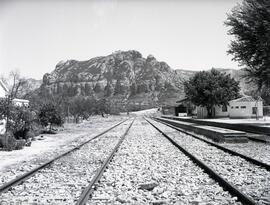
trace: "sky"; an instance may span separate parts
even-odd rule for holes
[[[157,61],[165,61],[172,69],[205,70],[216,67],[239,69],[238,63],[231,60],[233,56],[227,54],[230,42],[234,38],[227,34],[228,28],[224,24],[228,12],[242,0],[144,0],[91,0],[10,0],[0,0],[0,73],[7,73],[13,70],[19,71],[22,76],[40,79],[47,72],[52,72],[59,61],[71,59],[80,60],[87,60],[97,56],[106,56],[117,50],[138,50],[145,57],[150,54],[156,57]]]

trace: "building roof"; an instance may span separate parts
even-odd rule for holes
[[[3,84],[2,80],[0,80],[0,86],[5,90],[3,91],[8,92],[8,90],[4,83]]]
[[[184,99],[177,100],[176,103],[180,103],[184,102],[188,100],[188,98],[182,98]]]
[[[245,96],[243,97],[229,101],[232,102],[251,102],[258,101],[262,101],[262,99],[260,96],[256,101],[256,99],[250,96]]]

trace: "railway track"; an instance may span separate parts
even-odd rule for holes
[[[6,183],[0,187],[0,204],[30,204],[34,203],[39,204],[48,204],[69,203],[74,204],[75,201],[78,200],[83,188],[87,186],[87,182],[92,178],[111,150],[114,150],[117,143],[118,146],[119,136],[121,133],[120,142],[123,138],[129,129],[132,123],[127,123],[131,120],[127,119],[116,124],[108,129],[85,142],[36,168]]]
[[[76,205],[82,205],[86,204],[89,198],[93,192],[95,187],[94,186],[95,183],[99,181],[102,175],[107,167],[109,163],[112,159],[114,155],[123,141],[124,139],[131,127],[134,122],[135,118],[121,137],[117,144],[106,159],[103,163],[101,167],[99,169],[96,174],[93,178],[89,184],[84,190],[79,199],[76,203]]]
[[[186,134],[206,143],[219,149],[232,155],[241,157],[242,158],[254,164],[262,167],[270,171],[270,164],[268,164],[264,162],[251,157],[233,150],[221,145],[217,143],[215,143],[207,139],[201,137],[197,134],[195,134],[191,132],[185,130],[177,127],[168,123],[162,121],[157,118],[152,118],[152,119],[157,121],[174,129],[178,131]]]
[[[95,190],[89,199],[86,204],[98,205],[103,204],[152,204],[156,205],[161,204],[216,204],[225,205],[227,204],[238,205],[242,203],[237,201],[238,200],[226,191],[216,182],[212,179],[198,166],[194,163],[165,138],[154,128],[142,118],[137,119],[125,140],[110,163],[104,174],[95,185]]]
[[[237,196],[239,200],[244,204],[270,204],[270,174],[268,166],[259,162],[251,161],[245,157],[239,156],[241,155],[236,156],[229,151],[215,145],[194,137],[187,133],[178,130],[160,122],[148,119],[147,121],[153,126],[178,148],[203,169],[225,189],[229,191],[232,195]]]

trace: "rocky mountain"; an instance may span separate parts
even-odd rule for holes
[[[70,97],[81,95],[84,96],[91,96],[97,99],[104,98],[110,99],[112,104],[127,110],[127,106],[133,110],[148,108],[159,105],[168,105],[173,104],[178,100],[184,97],[183,82],[188,79],[196,73],[196,71],[180,70],[173,70],[166,62],[159,62],[154,56],[148,55],[145,59],[139,51],[131,50],[129,51],[118,51],[106,56],[97,57],[84,61],[70,60],[64,61],[60,61],[53,72],[47,73],[43,76],[43,81],[41,87],[41,92]],[[243,92],[248,91],[248,86],[241,77],[244,71],[242,70],[225,69],[217,68],[219,70],[226,73],[239,80]]]
[[[45,74],[43,78],[43,82],[41,88],[43,92],[47,92],[53,94],[59,94],[71,97],[76,95],[91,96],[98,98],[108,98],[116,104],[121,104],[138,109],[151,107],[163,104],[171,104],[184,95],[183,86],[183,79],[179,73],[171,68],[164,62],[159,62],[154,56],[150,55],[145,58],[137,51],[132,50],[128,51],[120,51],[112,53],[111,55],[98,57],[85,61],[78,61],[74,60],[60,61],[53,72]]]
[[[41,84],[42,86],[42,80],[38,80],[31,78],[27,78],[26,80],[25,78],[25,83],[23,83],[21,88],[20,97],[24,98],[24,96],[37,89],[40,88]]]

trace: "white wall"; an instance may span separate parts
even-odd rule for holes
[[[29,101],[28,100],[20,99],[15,98],[15,99],[12,100],[14,105],[17,106],[24,106],[28,107],[29,105]]]
[[[5,128],[6,126],[6,121],[7,120],[3,119],[1,120],[0,121],[0,134],[4,134],[6,130]]]
[[[256,118],[256,114],[253,114],[252,112],[252,108],[254,107],[258,107],[258,117],[263,117],[263,108],[262,101],[256,102],[257,101],[245,102],[236,102],[232,101],[228,104],[230,104],[229,109],[229,114],[230,118]]]
[[[5,91],[0,84],[0,98],[4,98],[6,96],[6,92]]]
[[[223,112],[222,110],[222,106],[215,106],[215,116],[218,117],[228,117],[229,116],[228,109],[228,105],[227,107],[227,111]]]

